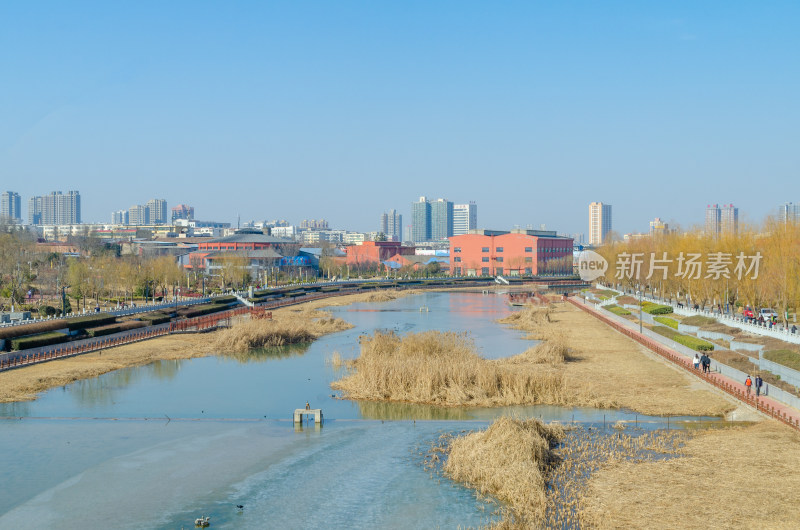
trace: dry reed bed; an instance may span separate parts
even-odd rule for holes
[[[672,460],[638,463],[619,460],[610,462],[591,479],[583,502],[582,523],[586,526],[641,528],[746,528],[755,526],[767,528],[796,528],[800,527],[800,473],[800,433],[771,420],[745,427],[701,432],[688,441],[683,451],[686,457]]]
[[[691,435],[685,431],[658,431],[626,433],[575,426],[564,428],[557,424],[546,425],[535,419],[524,420],[501,417],[484,430],[457,436],[443,435],[433,446],[426,456],[425,465],[476,491],[477,495],[500,503],[501,520],[493,524],[492,528],[567,528],[596,526],[595,521],[582,512],[590,478],[605,466],[619,462],[637,463],[664,461],[683,455],[684,447]]]
[[[362,339],[360,357],[350,362],[350,373],[332,384],[332,388],[343,391],[348,399],[398,401],[451,406],[497,406],[542,403],[563,403],[563,374],[540,365],[535,369],[526,369],[484,359],[475,353],[472,341],[463,334],[429,331],[401,336],[391,333],[378,332]]]
[[[451,478],[475,490],[482,495],[496,498],[505,504],[504,520],[525,527],[535,526],[543,518],[546,507],[546,475],[554,460],[553,447],[564,434],[563,429],[557,426],[548,426],[535,419],[524,420],[501,417],[483,431],[476,432],[451,440],[447,449],[448,456],[443,468],[444,473]]]
[[[221,352],[244,353],[254,348],[284,346],[282,345],[313,341],[323,335],[352,328],[352,325],[341,319],[335,318],[324,312],[312,310],[297,310],[278,313],[273,313],[273,319],[245,320],[239,320],[230,328],[217,333],[213,344],[215,349]]]

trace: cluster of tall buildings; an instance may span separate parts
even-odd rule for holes
[[[778,207],[777,218],[780,223],[796,223],[800,222],[800,204],[794,204],[789,202]]]
[[[464,204],[456,204],[445,199],[429,200],[423,196],[416,202],[412,203],[411,242],[428,242],[443,241],[455,235],[467,234],[470,230],[477,229],[477,206],[475,202],[471,202]]]
[[[707,205],[705,220],[705,233],[714,237],[724,234],[736,234],[738,230],[739,213],[737,208],[732,204],[728,204],[720,206],[717,203],[713,205]]]
[[[111,223],[116,225],[137,226],[165,225],[169,222],[174,220],[175,209],[173,209],[173,219],[168,218],[167,211],[167,202],[163,199],[152,199],[143,205],[133,205],[127,210],[119,210],[111,213]]]
[[[31,197],[28,203],[28,223],[31,225],[69,225],[81,223],[81,204],[80,193],[77,191],[69,191],[65,194],[60,191],[54,191],[47,195]]]
[[[385,235],[388,241],[402,241],[403,233],[402,215],[392,208],[388,213],[384,212],[381,216],[380,223],[379,232]]]

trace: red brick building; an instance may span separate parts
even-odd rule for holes
[[[506,231],[474,230],[469,234],[450,237],[450,274],[455,275],[471,276],[490,275],[518,276],[527,275],[543,275],[564,276],[572,274],[573,238],[558,236],[555,231],[519,230]]]
[[[347,256],[347,265],[351,267],[372,267],[396,255],[414,255],[414,247],[409,247],[403,246],[400,242],[386,241],[365,241],[359,245],[353,245],[346,248]]]
[[[224,251],[255,250],[266,249],[277,245],[291,243],[291,241],[262,234],[250,233],[240,233],[226,237],[213,239],[198,243],[198,251]]]

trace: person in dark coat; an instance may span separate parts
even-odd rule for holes
[[[755,390],[757,398],[759,395],[760,397],[761,388],[763,384],[763,380],[759,373],[756,377],[754,387],[755,385]]]

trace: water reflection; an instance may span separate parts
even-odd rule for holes
[[[272,360],[279,360],[304,355],[309,349],[312,343],[307,342],[305,343],[298,343],[279,346],[254,349],[246,352],[225,352],[221,354],[224,358],[233,359],[243,364],[254,362],[264,362]]]
[[[474,418],[467,408],[447,407],[410,403],[359,401],[357,402],[361,417],[365,419],[398,420],[469,420]]]
[[[180,369],[181,360],[159,360],[143,366],[109,372],[100,377],[79,380],[71,384],[68,391],[64,388],[67,393],[81,405],[89,406],[115,405],[119,395],[125,392],[130,385],[144,380],[153,379],[166,382],[175,379]]]

